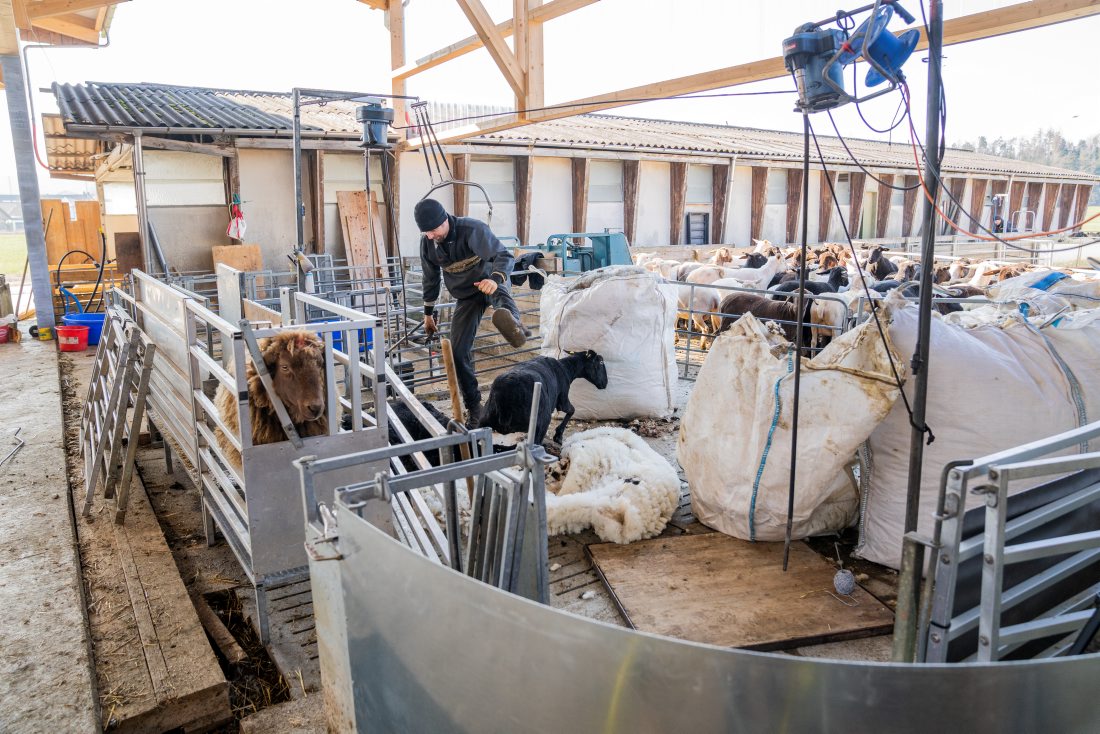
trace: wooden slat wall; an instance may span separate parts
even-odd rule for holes
[[[1078,184],[1076,188],[1076,199],[1073,219],[1073,223],[1085,220],[1088,207],[1088,202],[1091,195],[1092,185],[1084,184]]]
[[[1043,185],[1042,182],[1034,181],[1028,183],[1027,190],[1027,197],[1026,210],[1034,212],[1036,228],[1039,223],[1039,219],[1041,215],[1040,206],[1040,202]]]
[[[837,178],[837,171],[821,172],[819,176],[821,181],[820,190],[820,198],[818,241],[823,242],[828,241],[832,215],[836,209],[829,182],[834,186]]]
[[[586,232],[587,212],[590,173],[589,158],[571,158],[572,182],[572,224],[574,232]]]
[[[903,206],[902,237],[908,237],[912,236],[917,204],[918,200],[923,198],[923,190],[919,185],[919,177],[915,175],[906,175],[904,178],[904,185],[907,189],[904,194]]]
[[[41,203],[47,255],[47,259],[51,267],[57,265],[68,251],[67,240],[67,231],[70,214],[68,203],[57,199],[42,199]]]
[[[1061,229],[1067,227],[1070,222],[1071,209],[1073,204],[1073,198],[1075,190],[1075,186],[1071,184],[1063,184],[1060,193],[1060,208],[1058,228]]]
[[[866,174],[861,172],[849,174],[850,188],[850,201],[848,221],[849,232],[853,239],[860,236],[864,195],[866,180]]]
[[[670,209],[669,232],[669,244],[673,246],[683,244],[683,234],[687,183],[686,179],[687,163],[673,162],[670,166]]]
[[[724,244],[731,181],[734,169],[734,165],[712,165],[712,219],[711,244]]]
[[[516,205],[516,232],[521,244],[526,245],[530,243],[531,208],[532,174],[533,170],[530,156],[514,156],[513,160],[514,170],[514,194]]]
[[[1001,179],[993,179],[991,183],[991,196],[1003,195],[1006,191],[1008,186],[1008,181]]]
[[[969,211],[972,219],[966,221],[969,230],[980,233],[979,224],[988,227],[989,223],[982,221],[986,192],[990,180],[983,178],[976,178],[972,180],[972,191]]]
[[[469,216],[469,186],[450,186],[453,191],[455,216]],[[456,180],[469,180],[470,154],[455,154],[453,161],[453,175]]]
[[[965,203],[964,198],[966,183],[966,178],[953,178],[948,181],[950,193],[959,204],[958,208],[953,220],[955,224],[969,231],[974,231],[966,226],[968,221],[964,212]],[[948,206],[943,207],[945,211],[950,211],[951,206],[955,206],[947,196],[944,196],[945,202]],[[946,234],[962,234],[948,224]]]
[[[803,182],[803,171],[799,169],[788,169],[787,174],[786,221],[786,241],[789,243],[801,241],[798,229],[801,211],[801,201]]]
[[[767,181],[768,171],[767,167],[752,166],[752,170],[750,221],[750,239],[759,239],[762,231],[764,209],[766,200]]]
[[[624,230],[628,243],[634,243],[637,230],[639,194],[640,188],[640,160],[625,160],[623,164],[624,212]]]
[[[1014,219],[1015,212],[1019,211],[1022,205],[1026,182],[1022,181],[1012,181],[1009,197],[1009,208],[1005,220],[1013,225],[1017,224]]]
[[[1044,186],[1044,193],[1043,208],[1041,222],[1041,227],[1043,231],[1049,231],[1052,227],[1054,214],[1056,207],[1060,184],[1047,182]]]
[[[876,237],[885,238],[890,215],[893,192],[892,186],[894,181],[895,176],[891,174],[879,174],[878,196],[877,203]]]

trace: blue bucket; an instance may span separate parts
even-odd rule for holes
[[[63,315],[62,322],[68,326],[84,326],[88,327],[88,346],[97,345],[100,339],[105,317],[105,313],[75,313]]]
[[[373,329],[358,329],[359,352],[364,353],[373,347]],[[333,338],[333,346],[336,350],[345,351],[343,343],[344,332],[340,331],[332,332]],[[318,319],[316,323],[333,323],[342,321],[345,319],[337,318],[326,318]]]

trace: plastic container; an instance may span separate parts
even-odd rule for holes
[[[68,352],[83,351],[87,349],[89,342],[89,334],[90,330],[88,326],[78,326],[67,325],[56,327],[59,350]]]
[[[97,345],[100,339],[105,317],[105,313],[75,313],[63,315],[62,322],[68,326],[84,326],[88,327],[88,334],[87,341],[88,345]]]

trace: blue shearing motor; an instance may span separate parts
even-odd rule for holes
[[[794,77],[799,97],[798,109],[806,114],[832,109],[851,101],[862,102],[896,89],[903,79],[901,68],[912,53],[920,37],[919,31],[913,28],[896,37],[886,29],[896,10],[907,22],[914,22],[914,18],[898,4],[889,0],[882,1],[847,13],[839,12],[834,20],[803,24],[797,28],[794,35],[783,41],[784,64]],[[870,88],[889,81],[890,87],[860,98],[850,95],[844,87],[843,70],[861,57],[870,65],[864,83]],[[845,30],[821,28],[824,24],[835,20],[838,24],[856,14],[873,9],[873,13],[849,36]]]
[[[620,232],[605,232],[599,233],[570,233],[554,234],[547,237],[545,245],[546,249],[562,259],[562,270],[568,272],[584,272],[612,265],[629,265],[633,264],[629,246],[625,235]],[[577,240],[583,240],[588,244],[575,244]]]

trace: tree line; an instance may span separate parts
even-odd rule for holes
[[[981,135],[975,143],[970,141],[959,143],[955,147],[982,153],[1100,175],[1100,133],[1075,142],[1069,141],[1056,129],[1038,130],[1029,137],[998,138],[991,140]],[[1089,204],[1100,204],[1100,186],[1093,186]]]

